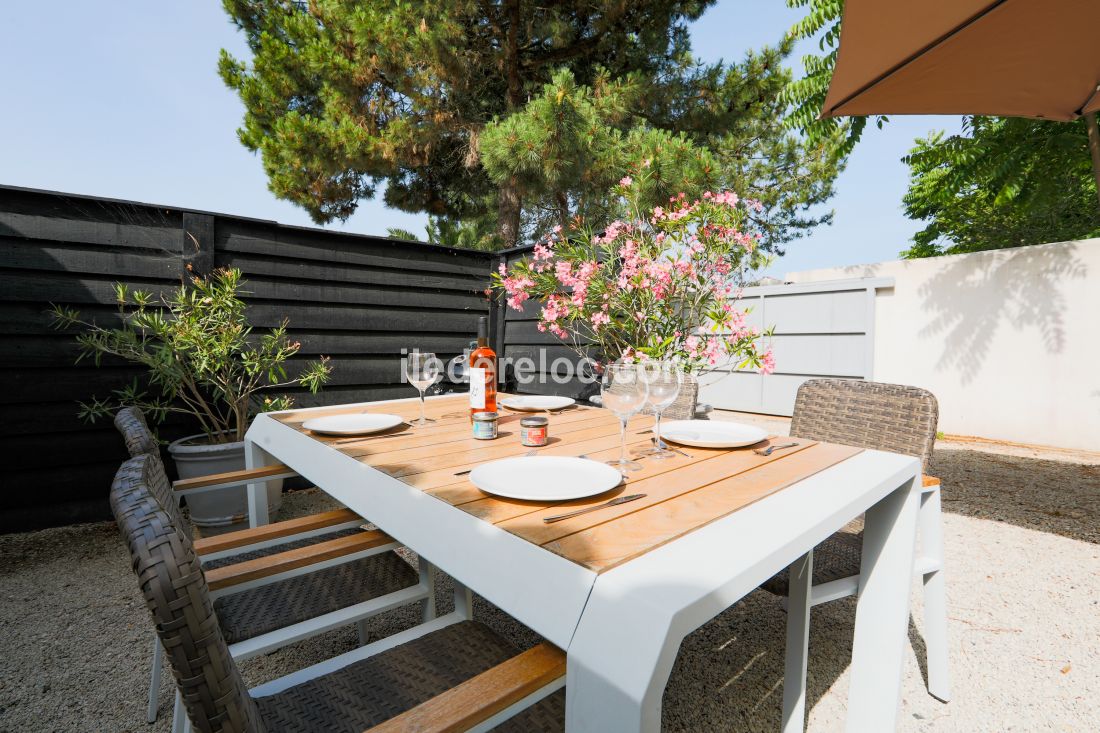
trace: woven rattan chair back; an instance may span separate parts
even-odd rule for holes
[[[159,445],[148,427],[143,414],[140,409],[133,407],[120,409],[113,421],[123,437],[132,458],[147,454],[150,458],[146,470],[149,477],[147,488],[158,503],[182,531],[190,532],[191,526],[180,509],[178,500],[174,493],[160,454]]]
[[[920,388],[858,380],[816,379],[803,383],[797,393],[790,431],[790,436],[893,452],[918,457],[926,469],[932,454],[938,424],[938,404],[933,394]]]
[[[131,554],[134,572],[164,648],[193,727],[205,733],[264,733],[264,728],[255,704],[249,695],[221,632],[204,576],[190,540],[153,497],[149,487],[156,470],[149,456],[143,454],[124,463],[116,476],[111,493],[112,510]]]
[[[143,454],[159,453],[159,445],[148,425],[141,410],[135,407],[127,407],[119,410],[114,419],[114,424],[123,437],[131,458]]]

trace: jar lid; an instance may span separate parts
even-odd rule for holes
[[[472,419],[476,421],[493,421],[498,419],[498,413],[494,412],[477,412],[472,415]]]
[[[525,417],[521,419],[521,426],[526,427],[540,427],[547,426],[549,421],[548,418],[540,416],[533,416],[529,417]]]

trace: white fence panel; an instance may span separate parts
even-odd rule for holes
[[[911,385],[931,390],[939,402],[939,427],[944,433],[1092,451],[1100,451],[1100,242],[1099,238],[787,274],[787,280],[804,285],[832,286],[838,279],[860,277],[887,279],[894,285],[878,289],[875,311],[874,380]],[[778,369],[787,371],[789,364],[777,357]]]
[[[861,278],[808,284],[746,287],[740,305],[751,309],[749,323],[761,329],[775,328],[770,341],[776,360],[776,372],[766,377],[750,371],[737,371],[734,365],[726,364],[701,376],[700,400],[717,408],[788,416],[792,414],[797,388],[808,379],[818,377],[839,377],[869,379],[873,378],[875,306],[875,289],[893,286],[890,278]]]

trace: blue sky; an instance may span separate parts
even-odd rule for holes
[[[235,136],[243,108],[215,73],[220,48],[244,56],[244,44],[217,2],[158,2],[131,0],[91,3],[75,0],[38,0],[6,4],[0,26],[0,87],[4,100],[0,123],[0,183],[210,210],[305,225],[312,224],[305,212],[269,193],[259,158],[242,147]],[[919,225],[904,218],[899,205],[907,183],[907,168],[899,161],[916,137],[941,128],[957,129],[958,117],[897,117],[883,131],[871,130],[856,150],[829,206],[837,211],[835,224],[791,245],[787,255],[773,266],[774,273],[894,259]],[[799,15],[780,0],[720,0],[693,29],[694,50],[703,60],[738,59],[745,49],[775,41]],[[381,233],[394,225],[420,232],[425,217],[388,209],[379,201],[366,201],[346,223],[332,226],[354,232]]]

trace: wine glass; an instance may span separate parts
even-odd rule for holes
[[[654,441],[654,449],[647,454],[651,457],[661,459],[674,457],[676,454],[668,449],[666,444],[662,442],[660,430],[662,412],[673,403],[679,394],[683,380],[683,373],[679,365],[674,362],[661,360],[645,362],[639,365],[640,374],[648,389],[647,403],[655,412]]]
[[[415,426],[424,426],[430,422],[425,415],[425,391],[440,378],[440,363],[435,354],[428,352],[420,352],[415,350],[407,354],[406,358],[405,373],[409,383],[416,387],[420,394],[420,418],[411,424]]]
[[[602,405],[613,413],[619,418],[621,427],[621,449],[619,458],[607,462],[623,471],[641,469],[639,464],[627,458],[626,439],[626,428],[629,418],[638,412],[645,405],[647,397],[647,386],[641,375],[638,365],[633,364],[615,363],[607,366],[604,371],[601,383],[601,391]]]

